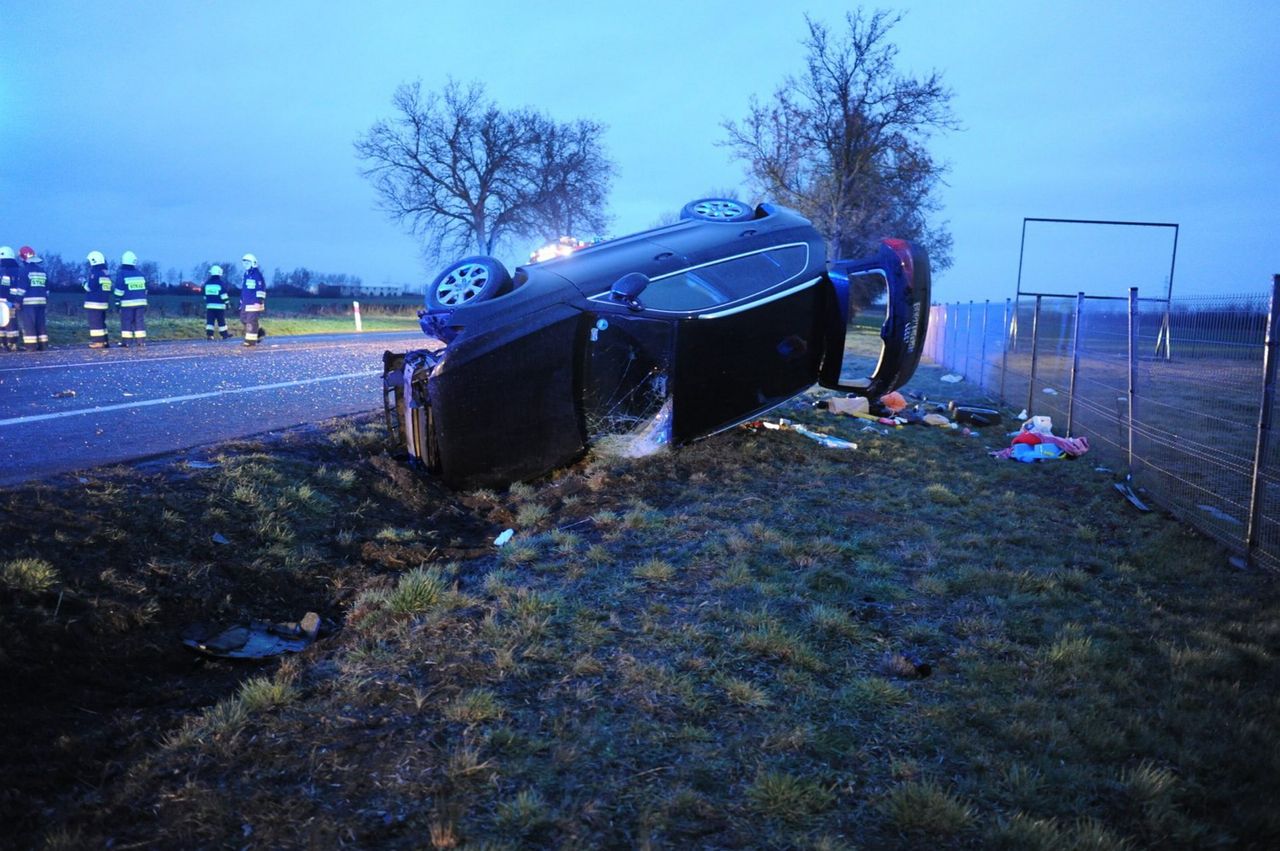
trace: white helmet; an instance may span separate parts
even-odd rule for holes
[[[0,259],[15,259],[15,254],[13,248],[10,246],[0,246]]]
[[[246,268],[256,268],[258,265],[258,261],[255,255],[251,253],[247,253],[242,257],[242,261],[246,266]]]
[[[136,253],[132,251],[126,251],[122,254],[121,261],[122,265],[136,266],[138,259]]]
[[[219,265],[212,265],[209,270],[209,274],[212,276],[223,276],[223,268]]]
[[[87,260],[90,265],[105,265],[106,261],[104,255],[99,251],[90,251],[87,257]]]

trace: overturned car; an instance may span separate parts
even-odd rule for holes
[[[872,259],[827,261],[824,241],[808,220],[790,210],[764,203],[752,208],[729,199],[705,199],[685,205],[678,223],[585,247],[568,255],[517,268],[513,276],[493,257],[468,257],[446,268],[429,287],[419,321],[431,342],[421,350],[384,354],[384,402],[389,426],[403,441],[411,457],[455,488],[495,487],[535,477],[577,458],[593,441],[620,436],[644,446],[687,443],[757,417],[814,385],[875,397],[901,386],[914,374],[926,330],[930,288],[930,267],[924,249],[901,240],[885,239]],[[879,362],[870,376],[845,377],[845,333],[850,319],[849,280],[866,274],[882,277],[888,296]]]

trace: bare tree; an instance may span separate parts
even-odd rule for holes
[[[493,255],[498,246],[513,238],[548,240],[582,231],[601,232],[607,223],[604,206],[614,168],[600,147],[604,126],[584,119],[562,124],[533,109],[503,110],[486,98],[483,86],[477,83],[464,87],[451,79],[441,92],[422,94],[420,82],[399,86],[393,98],[396,116],[376,123],[354,145],[365,167],[362,173],[374,183],[385,211],[426,239],[428,252],[438,254],[444,249]]]
[[[727,146],[747,164],[749,176],[763,194],[805,214],[825,236],[832,256],[847,257],[866,253],[884,235],[916,240],[929,250],[935,270],[949,267],[952,239],[945,226],[928,220],[940,208],[934,192],[947,167],[930,156],[926,144],[935,132],[958,127],[949,108],[952,96],[936,71],[921,79],[899,75],[893,66],[898,50],[886,37],[900,17],[880,10],[867,16],[860,10],[846,14],[846,33],[836,39],[822,23],[807,17],[806,70],[799,78],[787,77],[767,104],[754,99],[742,124],[726,120]]]

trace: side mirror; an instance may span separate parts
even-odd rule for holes
[[[631,310],[638,311],[643,310],[643,306],[637,299],[650,283],[650,279],[642,273],[632,272],[620,277],[611,287],[611,298],[627,305]]]

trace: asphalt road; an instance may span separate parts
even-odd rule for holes
[[[417,333],[388,332],[357,335],[323,335],[268,338],[255,348],[242,347],[239,340],[151,342],[147,348],[92,350],[83,346],[20,354],[0,351],[0,487],[105,464],[116,463],[290,427],[336,416],[381,409],[381,352],[421,347],[426,339]]]

